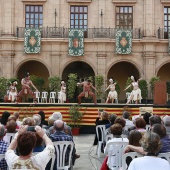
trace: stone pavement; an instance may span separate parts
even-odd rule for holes
[[[80,158],[76,160],[75,164],[73,168],[73,170],[100,170],[101,165],[105,157],[105,156],[102,152],[100,158],[97,157],[96,152],[96,145],[94,148],[92,145],[94,140],[94,136],[96,135],[92,134],[88,135],[89,134],[80,134],[79,136],[75,136],[73,137],[74,139],[77,154],[80,154]]]

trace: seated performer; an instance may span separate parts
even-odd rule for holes
[[[117,93],[115,89],[116,81],[114,84],[114,80],[111,78],[109,79],[110,85],[106,88],[105,93],[109,88],[110,90],[108,94],[108,96],[106,102],[107,103],[108,103],[110,99],[112,102],[113,104],[114,102],[114,100],[117,99]]]
[[[30,94],[32,96],[35,103],[37,102],[36,99],[36,97],[33,91],[31,90],[30,85],[37,91],[38,91],[36,87],[34,85],[30,79],[30,77],[29,72],[26,72],[25,75],[25,79],[24,77],[21,81],[22,89],[19,93],[18,95],[20,98],[23,94],[24,95]]]
[[[66,100],[66,85],[64,81],[61,81],[61,89],[59,93],[58,91],[58,103],[64,103]]]
[[[80,93],[78,97],[78,103],[81,104],[81,99],[82,97],[86,97],[87,99],[88,96],[92,96],[93,98],[94,104],[96,104],[96,98],[95,94],[91,91],[91,88],[95,90],[97,92],[98,92],[96,88],[92,85],[91,80],[89,80],[79,83],[77,83],[78,86],[82,85],[83,87],[83,92]]]
[[[141,91],[138,84],[141,79],[138,79],[138,80],[133,76],[131,76],[132,83],[127,87],[124,89],[124,91],[131,87],[132,85],[133,89],[128,100],[126,104],[129,104],[131,100],[135,101],[135,105],[136,103],[137,105],[142,98],[141,93]]]
[[[17,86],[17,81],[13,81],[10,87],[9,88],[8,100],[12,101],[13,102],[17,100],[17,91],[16,84]]]

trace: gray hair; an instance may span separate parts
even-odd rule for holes
[[[3,137],[5,132],[5,128],[4,125],[0,124],[0,138],[2,138]]]
[[[39,125],[37,126],[41,125],[41,116],[37,114],[32,116],[34,117],[33,118],[35,122],[35,125]]]

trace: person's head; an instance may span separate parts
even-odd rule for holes
[[[107,112],[106,111],[102,111],[104,112],[101,112],[101,119],[104,120],[108,120],[108,116],[109,116]]]
[[[123,129],[121,125],[117,123],[115,124],[113,124],[110,128],[111,134],[113,134],[113,136],[118,136],[122,135],[122,131]]]
[[[89,79],[87,79],[87,84],[90,84],[91,82],[91,80]]]
[[[61,120],[56,120],[54,123],[54,129],[57,131],[63,131],[64,129],[64,122]]]
[[[130,113],[128,111],[124,111],[123,114],[123,118],[126,119],[130,119]]]
[[[144,121],[145,119],[146,124],[149,124],[149,118],[152,116],[151,113],[147,112],[146,111],[144,115],[143,116]]]
[[[17,81],[13,81],[12,84],[14,86],[15,86],[19,83]]]
[[[164,116],[162,120],[165,127],[170,127],[170,116],[166,115],[167,116]]]
[[[11,120],[7,122],[6,127],[8,133],[15,133],[16,131],[17,125],[16,121],[12,120]]]
[[[156,133],[149,131],[147,131],[143,136],[141,140],[140,139],[140,143],[142,147],[145,152],[150,153],[157,155],[162,146],[159,135],[156,134]]]
[[[32,117],[28,117],[23,119],[23,124],[22,122],[23,125],[34,126],[35,124],[34,119]]]
[[[48,118],[53,119],[56,121],[57,120],[62,120],[62,114],[59,112],[55,112]]]
[[[1,119],[1,124],[6,125],[6,124],[8,120],[9,115],[10,117],[10,113],[6,111],[4,112],[3,113]]]
[[[39,114],[35,114],[34,116],[33,114],[33,118],[36,126],[37,125],[40,126],[41,124],[41,116]]]
[[[42,116],[41,117],[41,122],[45,121],[45,115],[44,111],[40,110],[38,113],[38,115]]]
[[[51,126],[53,126],[55,121],[53,118],[49,117],[48,121],[48,125]]]
[[[113,124],[114,124],[114,122],[117,117],[117,115],[115,114],[110,114],[108,120],[109,118],[110,123]]]
[[[0,140],[2,140],[5,134],[5,129],[4,125],[0,124]]]
[[[117,123],[121,125],[123,129],[125,126],[126,122],[123,118],[117,117],[114,123]]]
[[[65,86],[65,82],[63,81],[61,81],[61,86]]]
[[[13,114],[18,120],[19,118],[19,113],[18,112],[14,112]]]
[[[140,117],[139,117],[137,118],[136,118],[135,122],[136,128],[139,128],[137,129],[141,128],[145,128],[146,127],[146,123],[144,119]]]
[[[139,131],[135,130],[131,130],[129,134],[129,138],[128,136],[129,140],[129,145],[138,146],[140,146],[140,143],[139,142],[142,137],[142,135]]]
[[[136,77],[132,76],[131,75],[131,79],[134,83],[135,82],[137,81]]]
[[[19,135],[17,139],[18,145],[18,151],[21,156],[25,156],[29,155],[32,151],[36,144],[37,138],[36,139],[36,134],[33,132],[28,131],[26,132],[25,132]]]
[[[157,115],[151,115],[153,116],[149,117],[150,126],[153,126],[155,124],[161,124],[162,123],[161,118]]]
[[[152,127],[152,132],[153,132],[159,135],[160,138],[162,138],[166,136],[166,129],[163,124],[154,124]]]
[[[111,78],[109,80],[110,85],[111,84],[115,81]]]
[[[11,115],[8,117],[8,121],[12,120],[16,121],[17,119],[15,115]]]

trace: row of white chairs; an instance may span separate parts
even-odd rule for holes
[[[41,93],[36,91],[37,92],[34,92],[36,98],[38,103],[40,103],[40,99],[41,99],[41,103],[42,103],[46,102],[47,104],[48,96],[48,92],[44,91],[44,93],[43,91],[41,95]],[[55,103],[56,93],[57,92],[50,92],[49,99],[49,103]]]

